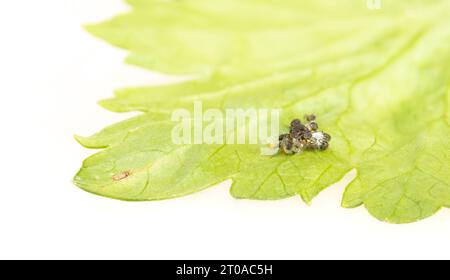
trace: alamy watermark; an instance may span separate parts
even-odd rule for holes
[[[268,144],[277,142],[280,134],[280,110],[276,109],[258,108],[236,108],[223,110],[212,108],[204,110],[202,102],[196,101],[193,105],[193,110],[183,109],[178,109],[173,112],[171,119],[175,124],[171,134],[173,143],[179,145],[188,144]]]

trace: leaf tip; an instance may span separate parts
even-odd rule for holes
[[[76,135],[73,136],[76,141],[81,145],[85,147],[85,145],[87,138],[82,136]]]
[[[101,107],[105,109],[110,111],[114,111],[114,106],[112,106],[111,99],[104,99],[97,102],[97,104]]]
[[[312,199],[310,195],[305,192],[301,192],[299,195],[302,200],[307,206],[311,206],[312,202]]]
[[[86,24],[82,25],[82,27],[86,32],[92,35],[97,36],[99,35],[99,24]]]
[[[82,146],[89,149],[104,149],[108,147],[108,145],[105,145],[101,143],[99,143],[95,137],[85,137],[77,135],[74,135],[74,139]]]

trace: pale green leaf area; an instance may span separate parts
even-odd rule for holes
[[[88,26],[89,32],[113,44],[129,51],[128,63],[163,73],[195,77],[190,81],[167,85],[119,90],[113,98],[100,102],[103,107],[116,112],[141,111],[141,115],[109,127],[90,137],[76,137],[83,146],[102,150],[86,160],[75,178],[76,185],[89,192],[122,200],[137,201],[169,199],[197,192],[228,179],[232,179],[231,196],[238,198],[268,200],[300,196],[308,204],[322,190],[337,182],[352,169],[357,169],[357,176],[347,188],[342,201],[343,207],[351,208],[363,205],[379,220],[395,223],[408,223],[429,217],[443,207],[450,207],[450,130],[449,101],[450,69],[450,0],[382,1],[382,10],[368,10],[365,0],[330,1],[326,0],[207,0],[130,0],[132,11],[101,24]],[[317,114],[320,128],[333,135],[329,150],[321,152],[307,152],[297,155],[261,156],[259,145],[174,145],[171,140],[171,131],[175,124],[171,120],[171,113],[178,108],[192,109],[194,101],[202,101],[204,108],[282,108],[282,126],[285,131],[290,121],[307,113]]]

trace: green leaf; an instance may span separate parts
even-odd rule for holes
[[[107,22],[86,27],[91,33],[130,52],[127,63],[170,74],[191,75],[192,80],[176,84],[119,90],[115,97],[101,102],[102,106],[116,112],[142,111],[142,115],[109,127],[90,137],[76,137],[83,146],[102,150],[85,161],[74,181],[78,186],[90,192],[108,197],[135,201],[168,199],[193,193],[232,178],[231,194],[236,198],[259,199],[280,199],[298,195],[308,203],[321,191],[339,180],[352,169],[357,169],[357,176],[347,188],[342,203],[344,207],[365,206],[372,215],[381,220],[396,223],[407,223],[425,218],[450,205],[450,117],[449,113],[450,57],[450,2],[446,0],[408,1],[382,1],[382,10],[369,10],[364,1],[288,0],[279,1],[257,0],[182,0],[176,1],[148,0],[129,0],[132,10]],[[308,113],[318,114],[320,127],[333,136],[330,148],[323,152],[307,152],[296,156],[278,155],[271,157],[260,155],[259,145],[174,145],[171,140],[171,131],[175,124],[171,120],[171,113],[178,108],[192,109],[193,101],[202,101],[204,108],[281,108],[283,129],[292,119]]]

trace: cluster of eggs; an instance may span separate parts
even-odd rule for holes
[[[330,135],[322,131],[318,131],[319,126],[316,121],[316,115],[306,115],[305,117],[306,123],[304,124],[298,119],[293,120],[290,126],[290,130],[288,134],[283,134],[279,136],[279,146],[280,150],[287,154],[294,154],[299,153],[305,150],[325,150],[328,148],[331,137]]]

